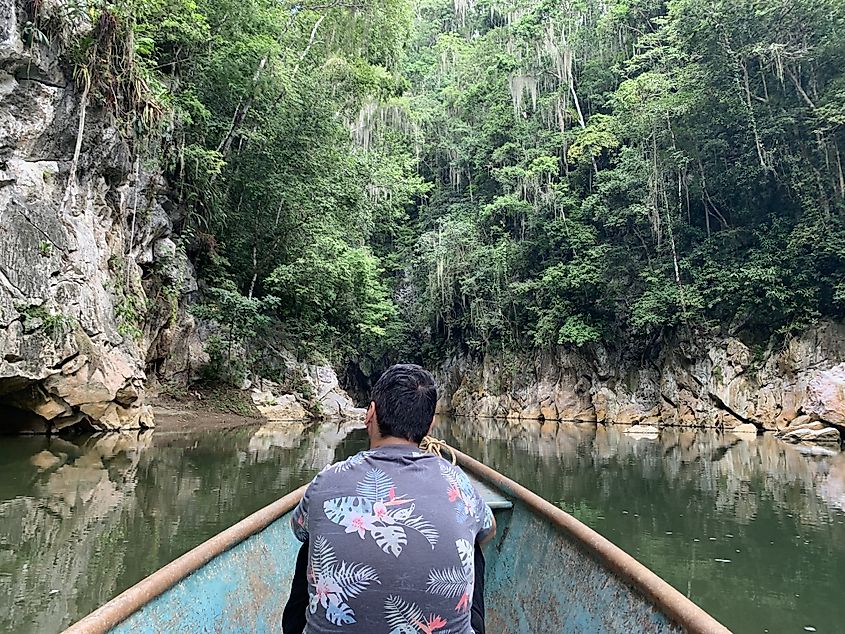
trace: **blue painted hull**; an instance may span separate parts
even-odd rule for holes
[[[462,465],[487,485],[487,494],[497,495],[499,503],[494,505],[498,527],[496,539],[485,547],[487,563],[486,596],[488,631],[494,634],[555,633],[652,633],[693,632],[724,634],[729,631],[640,564],[575,519],[487,467],[459,453]],[[163,632],[278,633],[299,546],[289,527],[289,513],[302,493],[300,489],[180,558],[93,613],[67,631],[73,633],[157,634]]]
[[[122,634],[158,634],[169,632],[248,634],[281,633],[281,618],[293,574],[293,566],[299,546],[291,531],[288,516],[283,516],[265,529],[216,557],[207,564],[144,606],[110,631]]]

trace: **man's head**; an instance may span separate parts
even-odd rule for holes
[[[417,365],[411,364],[396,364],[383,373],[372,389],[371,401],[366,420],[371,440],[387,437],[397,438],[419,443],[428,433],[432,423],[437,399],[436,386],[434,379],[430,372]]]

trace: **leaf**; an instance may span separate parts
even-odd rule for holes
[[[414,604],[407,602],[395,595],[391,595],[386,598],[384,606],[385,612],[385,619],[391,628],[401,628],[397,631],[406,632],[403,628],[412,627],[415,622],[422,622],[423,618],[422,610]],[[416,628],[410,631],[417,633]]]
[[[451,598],[456,598],[462,595],[466,590],[469,584],[464,570],[456,567],[446,569],[436,570],[430,570],[427,588],[427,592]]]
[[[372,469],[366,474],[364,478],[357,486],[356,491],[360,496],[363,496],[373,502],[382,501],[388,499],[390,491],[394,486],[392,479],[386,473],[379,469]]]
[[[326,610],[326,618],[333,624],[338,626],[342,625],[355,623],[354,612],[347,604],[342,601],[336,604],[330,600]]]
[[[457,551],[461,561],[462,567],[466,570],[470,570],[473,568],[474,560],[474,547],[468,540],[462,539],[458,539],[456,542]]]
[[[492,528],[494,519],[493,513],[490,507],[485,504],[484,509],[484,519],[483,521],[482,530],[487,530]]]
[[[371,532],[378,546],[386,553],[392,554],[398,558],[402,550],[403,546],[407,544],[407,537],[403,528],[400,526],[389,525],[381,527],[374,527]]]
[[[340,568],[334,573],[333,577],[338,586],[339,586],[344,598],[348,598],[355,597],[368,587],[369,584],[373,582],[379,583],[377,572],[372,567],[357,563],[349,564],[342,562]]]
[[[314,540],[314,545],[311,553],[310,560],[312,571],[315,577],[322,577],[330,574],[330,569],[336,560],[336,556],[327,539],[323,535],[318,535]]]
[[[403,521],[402,525],[413,529],[420,533],[429,543],[434,550],[439,538],[439,534],[432,524],[419,515],[420,516],[411,517]]]
[[[362,497],[354,496],[345,496],[345,497],[329,499],[324,502],[323,509],[328,519],[336,524],[343,525],[344,521],[353,513],[362,514],[372,514],[373,506],[372,502]]]
[[[413,512],[415,508],[415,504],[411,503],[410,507],[402,508],[396,510],[389,515],[394,521],[401,522],[406,520],[410,517]]]

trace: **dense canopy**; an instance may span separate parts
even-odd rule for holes
[[[673,332],[698,333],[720,330],[759,340],[796,331],[823,317],[845,317],[845,134],[845,4],[837,0],[356,0],[120,0],[89,9],[96,30],[69,48],[83,86],[142,139],[142,151],[166,171],[177,201],[190,209],[182,240],[206,284],[204,314],[220,320],[224,339],[246,341],[269,324],[302,351],[324,353],[334,359],[438,358],[450,350],[482,351],[602,342],[650,346]],[[30,24],[30,37],[51,36],[57,25]]]

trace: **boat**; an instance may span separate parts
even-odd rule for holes
[[[496,538],[485,546],[486,582],[485,596],[487,631],[493,634],[578,633],[669,633],[724,634],[730,631],[649,569],[580,521],[489,467],[456,450],[453,455],[494,510],[498,527]],[[281,620],[299,546],[290,528],[289,517],[305,490],[304,485],[227,529],[147,577],[67,629],[65,634],[148,634],[170,632],[279,633]]]

